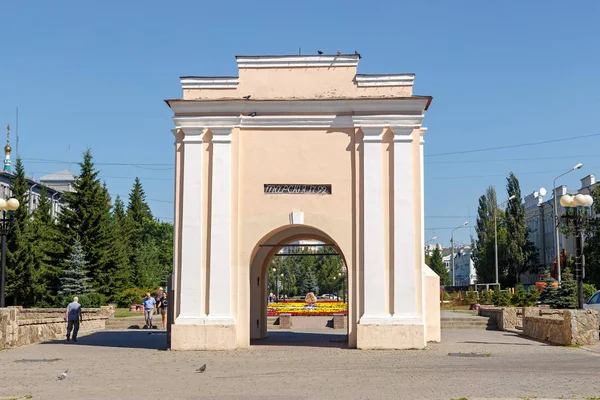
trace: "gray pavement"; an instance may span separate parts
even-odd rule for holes
[[[103,331],[81,337],[78,344],[57,341],[11,350],[0,351],[0,398],[17,398],[29,395],[34,399],[145,399],[150,398],[183,399],[257,399],[274,398],[297,399],[452,399],[566,398],[585,399],[595,396],[600,398],[600,354],[595,346],[588,349],[557,347],[534,341],[507,332],[480,330],[444,330],[442,343],[432,344],[425,350],[389,351],[369,351],[347,350],[344,336],[329,330],[318,330],[307,332],[270,332],[269,339],[253,342],[251,349],[226,352],[183,352],[165,351],[165,332],[130,330],[126,331]],[[205,362],[208,368],[202,375],[194,371]],[[59,380],[55,377],[68,368],[66,380]],[[483,356],[471,357],[472,352]]]

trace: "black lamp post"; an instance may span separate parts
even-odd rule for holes
[[[277,268],[273,268],[272,271],[274,272],[276,279],[276,302],[279,302],[279,275],[277,272]]]
[[[583,244],[582,225],[584,220],[588,218],[590,207],[593,203],[593,198],[588,195],[578,194],[574,196],[563,195],[560,199],[561,206],[565,207],[565,214],[561,217],[569,230],[574,234],[576,246],[575,271],[577,281],[578,299],[578,308],[583,308],[583,287],[584,269],[585,265],[583,253]]]
[[[14,198],[7,199],[9,200],[0,199],[0,208],[1,212],[0,225],[0,234],[2,235],[1,250],[2,251],[1,258],[0,287],[0,308],[5,308],[5,294],[6,260],[6,250],[7,236],[12,226],[14,219],[14,211],[17,210],[20,204],[18,200]]]

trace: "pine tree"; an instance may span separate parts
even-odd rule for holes
[[[46,189],[42,187],[37,207],[33,213],[32,221],[30,225],[29,236],[32,247],[32,262],[34,270],[37,272],[37,291],[35,294],[35,304],[48,306],[56,303],[56,294],[60,287],[60,278],[62,271],[60,267],[54,261],[59,253],[59,247],[57,243],[58,234],[56,225],[51,216],[51,204]]]
[[[17,305],[32,306],[33,297],[32,288],[34,284],[35,276],[35,271],[30,263],[29,252],[31,251],[27,234],[29,222],[29,198],[28,194],[29,186],[25,174],[24,167],[20,158],[17,158],[15,165],[15,173],[10,186],[11,196],[19,201],[19,208],[13,212],[13,224],[10,233],[7,237],[7,294],[12,296],[13,304]]]
[[[436,247],[433,251],[430,258],[430,262],[429,266],[434,272],[440,276],[440,285],[445,286],[451,285],[451,280],[449,272],[444,264],[442,255],[440,250]]]
[[[572,272],[570,267],[566,267],[563,271],[561,275],[561,285],[558,291],[558,300],[556,304],[555,303],[555,308],[566,309],[574,309],[578,308],[577,283],[573,276]]]
[[[528,229],[525,218],[525,207],[522,200],[519,182],[515,175],[511,172],[507,180],[507,190],[509,198],[513,196],[515,197],[508,201],[505,217],[506,229],[510,234],[507,238],[505,257],[507,269],[507,274],[504,278],[504,286],[512,286],[519,280],[519,275],[537,266],[537,252],[534,246],[528,238]]]
[[[60,295],[70,296],[83,294],[91,291],[89,283],[92,280],[87,275],[85,268],[87,261],[86,263],[81,243],[79,239],[75,239],[70,256],[65,262],[66,266],[63,275],[60,280],[61,282],[61,289],[59,292]]]
[[[63,255],[67,255],[76,238],[80,239],[83,251],[87,256],[89,274],[92,279],[92,284],[100,293],[108,296],[112,294],[115,276],[114,265],[110,262],[112,241],[110,229],[110,213],[109,196],[106,188],[102,186],[98,178],[98,173],[95,169],[91,150],[88,149],[84,154],[83,160],[80,164],[81,172],[74,185],[74,192],[65,193],[64,198],[66,205],[59,219],[63,238]]]
[[[311,268],[310,267],[305,269],[305,275],[304,275],[300,289],[300,294],[304,295],[311,292],[317,295],[319,290],[316,278]]]
[[[111,218],[111,226],[112,240],[113,244],[111,253],[110,262],[115,272],[114,295],[118,295],[123,290],[134,286],[133,277],[133,272],[130,266],[130,240],[131,242],[129,224],[125,214],[124,205],[119,196],[117,196],[114,203]]]
[[[152,220],[153,218],[150,208],[146,202],[146,196],[143,188],[139,178],[136,177],[131,191],[129,197],[129,201],[127,209],[127,215],[135,224],[140,225],[147,220]]]

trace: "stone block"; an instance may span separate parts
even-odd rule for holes
[[[565,336],[568,342],[567,344],[590,345],[598,343],[599,339],[598,334],[598,313],[594,310],[564,310]]]
[[[500,318],[496,318],[497,325],[499,330],[515,329],[517,324],[517,308],[502,308]]]
[[[233,350],[237,348],[236,337],[236,325],[211,325],[203,324],[197,325],[173,324],[171,327],[171,350]]]
[[[422,349],[426,347],[426,341],[424,329],[424,325],[420,324],[416,325],[406,324],[359,324],[357,326],[357,348],[365,350],[388,349]]]
[[[291,314],[285,313],[279,315],[279,319],[280,329],[290,329],[292,325]]]
[[[344,314],[334,314],[333,317],[333,329],[345,329],[345,318]]]

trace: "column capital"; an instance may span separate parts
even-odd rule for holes
[[[187,128],[183,129],[179,128],[178,131],[182,133],[182,137],[181,142],[185,144],[196,143],[200,144],[203,143],[203,136],[205,132],[206,128]]]
[[[421,127],[420,130],[420,144],[423,145],[424,143],[424,136],[427,132],[428,129],[425,127]]]
[[[400,126],[390,126],[390,130],[392,131],[394,135],[393,140],[395,142],[407,142],[409,143],[413,141],[412,137],[412,133],[414,128],[410,127]]]
[[[221,126],[217,127],[210,127],[209,130],[213,133],[212,140],[213,143],[231,143],[231,134],[234,127],[232,126]]]
[[[382,127],[374,126],[359,126],[363,133],[363,142],[368,143],[382,143],[382,137],[384,130]]]

